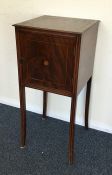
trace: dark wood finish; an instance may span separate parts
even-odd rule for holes
[[[17,49],[18,69],[19,76],[19,80],[21,112],[22,119],[21,121],[22,125],[21,134],[22,145],[26,144],[25,143],[26,120],[25,109],[25,87],[29,87],[45,91],[43,92],[43,116],[46,117],[47,99],[47,92],[50,92],[67,96],[72,97],[71,106],[70,124],[69,133],[69,163],[72,164],[74,156],[74,128],[77,97],[81,90],[85,85],[88,81],[86,104],[86,115],[85,113],[86,125],[88,121],[88,114],[90,89],[90,81],[88,82],[91,76],[92,76],[94,59],[96,42],[98,26],[99,21],[95,20],[82,19],[72,18],[59,17],[49,16],[41,16],[41,17],[29,20],[19,24],[15,24]]]
[[[46,119],[46,115],[47,107],[47,92],[44,91],[43,94],[43,119]]]
[[[25,145],[26,137],[26,111],[25,96],[25,88],[20,86],[19,88],[20,92],[20,103],[21,117],[21,135],[20,139],[21,147],[22,149]]]
[[[40,17],[29,20],[26,21],[21,23],[15,24],[15,26],[18,26],[31,29],[39,29],[60,32],[69,33],[73,34],[74,33],[80,34],[83,33],[96,23],[99,21],[97,20],[85,19],[75,18],[63,17],[53,16],[43,15],[45,16],[40,16]]]
[[[80,55],[80,51],[81,37],[77,37],[76,43],[75,56],[75,61],[74,66],[75,64],[74,70],[72,82],[72,94],[71,109],[70,119],[69,134],[69,164],[72,164],[74,159],[74,130],[75,124],[74,126],[75,120],[76,107],[77,101],[77,91],[78,75],[79,59]]]
[[[39,86],[62,90],[65,91],[71,92],[72,85],[71,84],[71,77],[73,77],[73,52],[71,55],[71,49],[74,49],[74,45],[76,38],[75,36],[70,38],[70,39],[66,36],[60,36],[52,34],[50,34],[39,32],[35,32],[33,31],[31,32],[20,29],[19,32],[19,38],[21,50],[21,58],[18,59],[23,61],[24,70],[25,69],[26,70],[25,79],[25,83],[26,85],[30,83],[35,86],[35,84]],[[44,61],[48,61],[48,65],[46,66]]]
[[[85,85],[85,81],[86,83],[90,78],[92,74],[93,71],[94,59],[96,44],[97,37],[98,25],[97,23],[88,30],[82,34],[81,43],[80,60],[79,68],[78,79],[78,89],[77,93],[79,94],[81,90],[82,90]]]
[[[88,120],[89,106],[90,97],[91,85],[91,79],[93,78],[90,78],[87,83],[86,97],[85,111],[85,128],[88,129]]]
[[[19,83],[19,88],[20,104],[21,120],[21,128],[20,139],[20,143],[22,149],[25,145],[26,137],[26,107],[25,92],[25,86],[23,85],[24,77],[24,69],[23,64],[22,62],[18,60],[18,67]],[[19,34],[17,31],[16,35],[17,43],[16,41],[17,49],[17,55],[19,59],[20,56],[20,46],[18,41],[19,39]]]

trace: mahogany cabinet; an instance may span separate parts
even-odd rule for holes
[[[17,52],[18,69],[19,83],[20,101],[21,119],[21,147],[24,147],[25,143],[26,135],[26,116],[25,93],[25,87],[35,88],[43,91],[43,118],[46,118],[47,100],[47,92],[59,94],[71,97],[71,111],[70,118],[69,141],[69,156],[68,154],[69,163],[72,164],[74,156],[74,129],[76,106],[77,97],[83,87],[87,84],[87,89],[85,111],[85,127],[88,128],[88,115],[89,101],[91,85],[91,79],[93,70],[95,50],[97,37],[98,27],[99,21],[97,20],[82,19],[62,17],[50,16],[45,15],[40,17],[23,22],[15,25]]]

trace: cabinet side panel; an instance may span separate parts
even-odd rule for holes
[[[82,89],[86,84],[89,79],[92,75],[93,71],[94,61],[96,45],[98,29],[98,23],[95,24],[95,25],[90,28],[84,33],[82,35],[81,43],[80,60],[79,65],[78,82],[78,92],[77,90],[78,94],[79,94]]]

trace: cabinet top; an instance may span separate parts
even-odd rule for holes
[[[94,25],[94,24],[99,23],[99,20],[84,19],[76,18],[63,17],[55,16],[51,16],[45,15],[43,16],[42,16],[32,19],[22,22],[23,23],[14,24],[15,27],[20,27],[39,29],[55,31],[71,33],[78,33],[80,34],[84,32]]]

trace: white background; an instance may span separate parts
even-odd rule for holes
[[[88,0],[60,0],[20,0],[0,0],[0,102],[6,104],[15,106],[19,106],[18,75],[17,71],[16,50],[14,28],[12,24],[45,14],[62,16],[73,17],[88,18],[93,19],[97,19],[101,20],[98,36],[96,51],[94,68],[91,97],[90,110],[89,117],[90,115],[89,125],[90,127],[105,131],[112,133],[112,0],[96,0],[92,1]],[[71,100],[69,97],[65,97],[53,94],[49,94],[48,101],[48,115],[54,117],[64,120],[69,121],[70,105]],[[27,102],[27,109],[40,113],[42,113],[42,92],[37,90],[28,89],[26,90]],[[76,122],[82,125],[84,124],[84,114],[85,92],[85,88],[78,98],[77,109]]]

